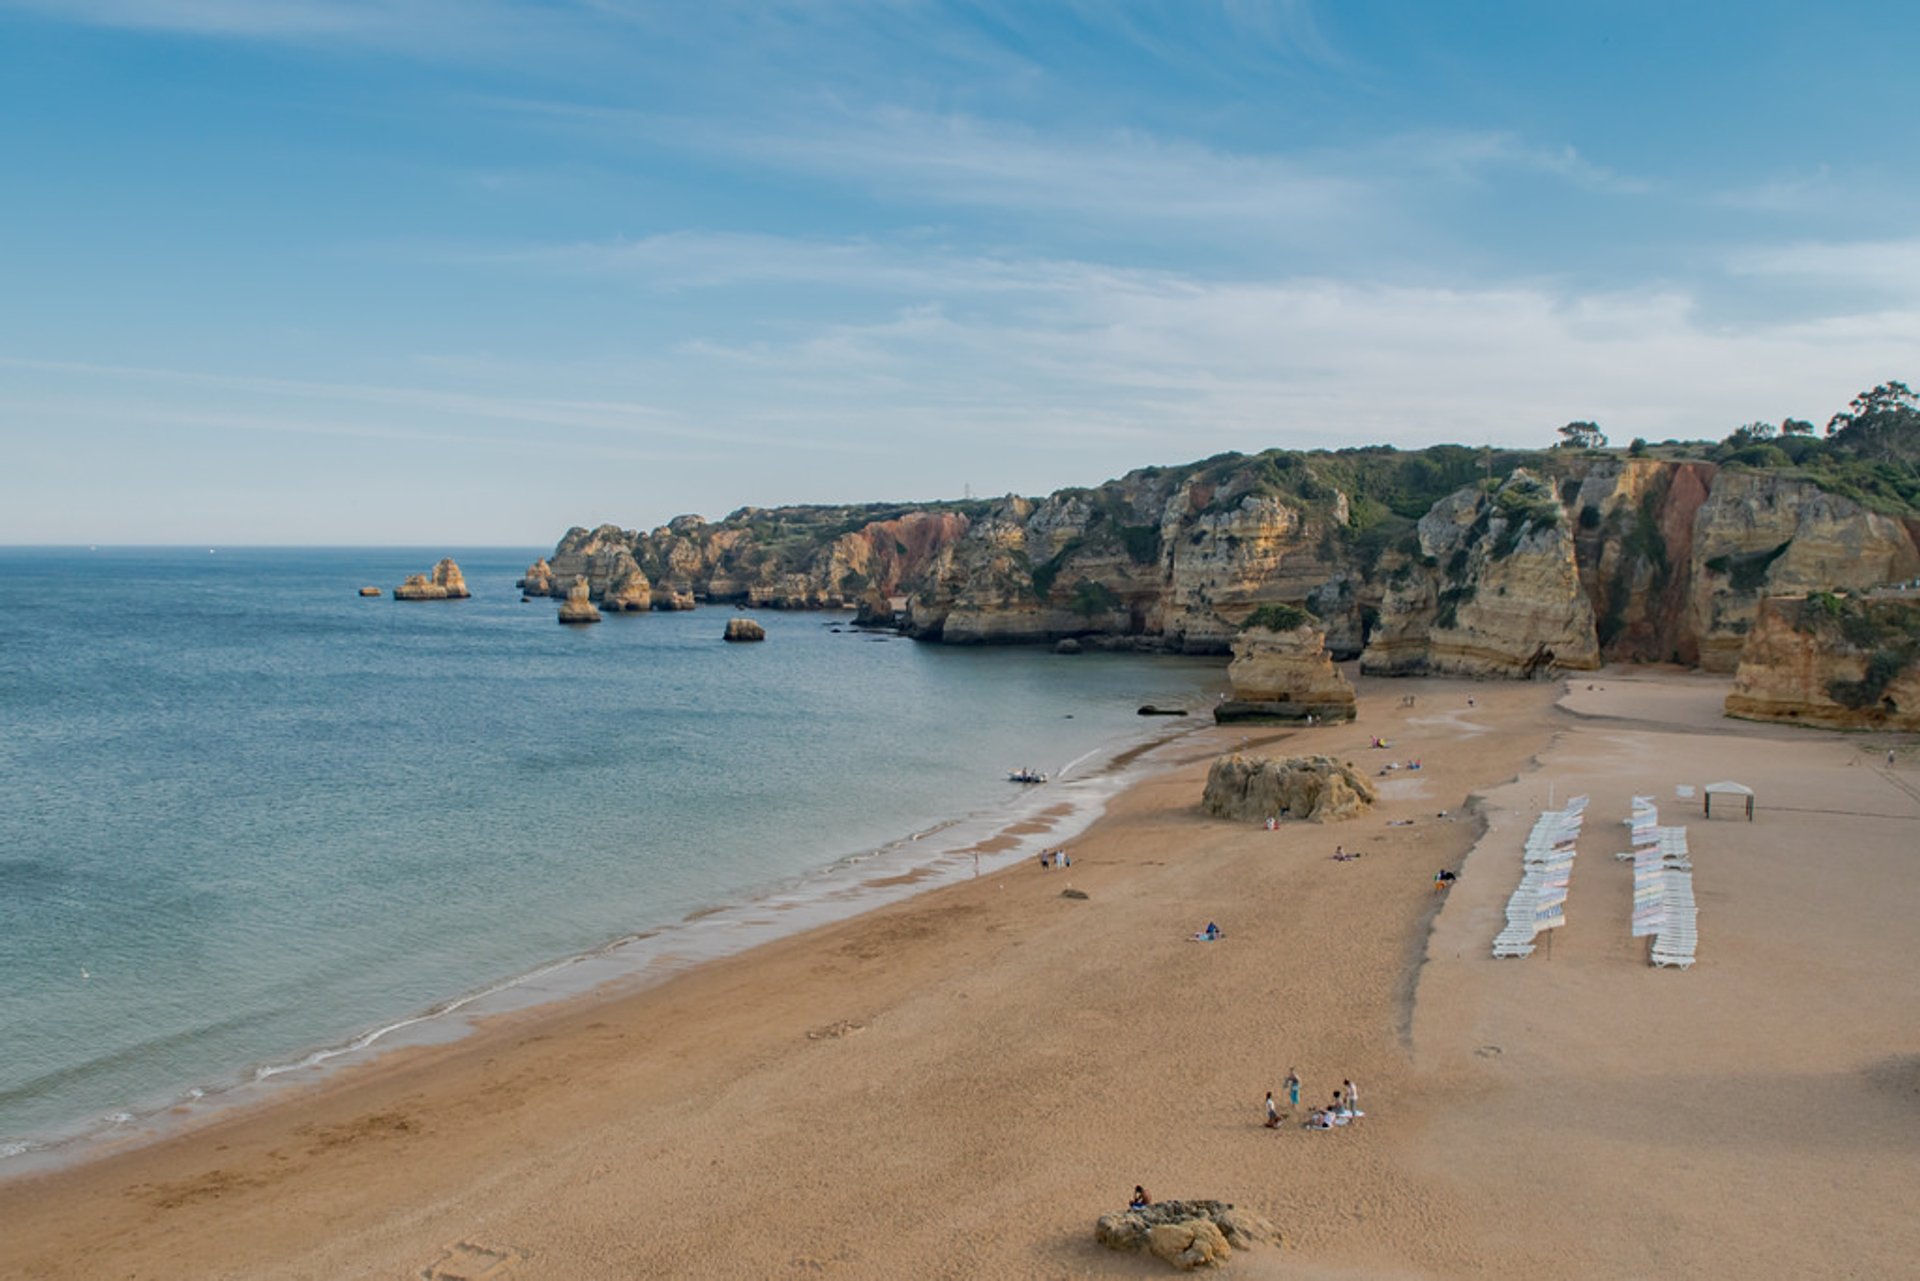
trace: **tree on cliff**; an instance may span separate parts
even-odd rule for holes
[[[1847,411],[1834,414],[1827,426],[1827,435],[1834,444],[1864,457],[1885,462],[1920,463],[1920,398],[1904,383],[1890,380],[1854,397]]]
[[[1558,433],[1562,439],[1555,447],[1561,448],[1604,448],[1608,441],[1596,423],[1585,421],[1573,421],[1558,429]]]

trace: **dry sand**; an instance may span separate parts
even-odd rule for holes
[[[1271,750],[1332,751],[1367,770],[1417,755],[1425,768],[1386,776],[1383,803],[1365,819],[1272,832],[1202,819],[1195,807],[1208,760],[1254,734],[1209,728],[1163,750],[1165,770],[1124,794],[1059,871],[1024,865],[698,968],[646,992],[514,1015],[454,1045],[407,1050],[174,1140],[0,1187],[0,1276],[55,1278],[1119,1277],[1165,1275],[1164,1264],[1110,1254],[1091,1243],[1091,1222],[1142,1182],[1158,1196],[1219,1196],[1268,1216],[1289,1236],[1288,1248],[1236,1254],[1229,1272],[1248,1277],[1902,1275],[1920,1258],[1920,876],[1920,764],[1883,765],[1888,739],[1738,725],[1717,716],[1724,679],[1611,671],[1556,702],[1559,686],[1362,681],[1359,723],[1300,732]],[[1656,793],[1664,822],[1689,824],[1700,910],[1700,962],[1691,972],[1652,971],[1627,931],[1631,872],[1613,858],[1631,793]],[[1578,790],[1593,796],[1566,913],[1550,953],[1496,963],[1487,954],[1535,810]],[[1261,1098],[1296,1065],[1314,1102],[1353,1076],[1369,1117],[1335,1133],[1261,1127]],[[1760,820],[1701,819],[1672,789],[1727,776],[1757,787]],[[1466,858],[1461,884],[1437,896],[1431,873]],[[1490,825],[1479,847],[1480,824],[1458,815],[1477,792]],[[1210,919],[1229,936],[1215,945],[1187,940]],[[1332,862],[1336,841],[1363,858]]]

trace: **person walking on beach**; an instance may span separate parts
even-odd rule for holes
[[[1297,1070],[1290,1068],[1289,1073],[1284,1083],[1288,1096],[1290,1109],[1298,1109],[1300,1098],[1301,1082],[1297,1074]]]
[[[1268,1091],[1265,1098],[1265,1127],[1270,1128],[1278,1128],[1280,1117],[1272,1092]]]

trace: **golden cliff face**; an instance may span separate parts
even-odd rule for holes
[[[1600,662],[1592,611],[1581,585],[1572,539],[1551,485],[1518,470],[1494,494],[1466,489],[1440,502],[1419,524],[1420,559],[1401,558],[1390,571],[1378,625],[1361,660],[1363,672],[1374,674],[1443,673],[1476,676],[1525,677],[1557,669],[1592,669]]]
[[[1729,716],[1835,728],[1920,730],[1920,599],[1856,602],[1798,597],[1764,599],[1757,607],[1724,709]]]
[[[1224,654],[1254,610],[1275,603],[1310,607],[1336,657],[1360,654],[1369,673],[1441,672],[1510,677],[1614,661],[1671,661],[1731,672],[1765,595],[1787,591],[1862,588],[1920,575],[1919,523],[1881,516],[1783,471],[1633,457],[1544,454],[1491,489],[1479,482],[1429,500],[1460,477],[1420,455],[1226,455],[1180,468],[1147,468],[1095,488],[936,507],[745,508],[714,524],[689,515],[642,536],[610,526],[569,531],[550,560],[529,568],[526,591],[562,594],[576,575],[629,608],[690,608],[700,598],[784,608],[864,607],[873,621],[891,619],[890,598],[907,598],[904,631],[921,639],[966,643],[1039,642],[1074,637],[1109,646]],[[1406,485],[1421,472],[1443,484]]]
[[[1698,665],[1707,671],[1734,672],[1764,596],[1824,590],[1861,590],[1920,574],[1920,554],[1904,522],[1869,511],[1849,499],[1822,491],[1810,482],[1766,473],[1722,470],[1695,521],[1692,560],[1694,576],[1683,627],[1698,639]]]

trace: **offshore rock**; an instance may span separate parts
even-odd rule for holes
[[[1325,756],[1275,758],[1249,757],[1237,753],[1217,759],[1210,769],[1202,800],[1202,810],[1211,816],[1239,821],[1263,821],[1269,817],[1287,817],[1322,823],[1355,817],[1371,807],[1376,795],[1367,780],[1345,764]]]
[[[565,594],[564,590],[558,594],[554,592],[554,574],[551,566],[545,558],[538,558],[528,569],[523,577],[517,581],[516,586],[522,590],[523,599]]]
[[[728,620],[723,635],[724,640],[730,642],[749,642],[764,641],[767,636],[763,626],[753,619],[736,617]]]
[[[376,598],[382,595],[382,589],[376,586],[364,586],[359,589],[358,593],[360,597]]]
[[[1822,594],[1810,597],[1774,598],[1761,602],[1724,707],[1728,716],[1844,729],[1920,730],[1920,597],[1850,598]]]
[[[1322,721],[1351,721],[1356,713],[1355,690],[1335,666],[1325,644],[1325,632],[1313,618],[1300,610],[1270,610],[1254,614],[1257,625],[1244,628],[1233,641],[1233,661],[1226,672],[1231,689],[1230,699],[1215,708],[1216,722],[1263,719],[1304,720],[1309,714]]]
[[[562,624],[589,624],[601,621],[601,615],[591,602],[589,585],[585,576],[576,576],[558,612],[558,621]]]
[[[394,600],[439,600],[468,598],[470,594],[457,564],[450,558],[443,558],[435,566],[430,574],[413,574],[394,590]]]

